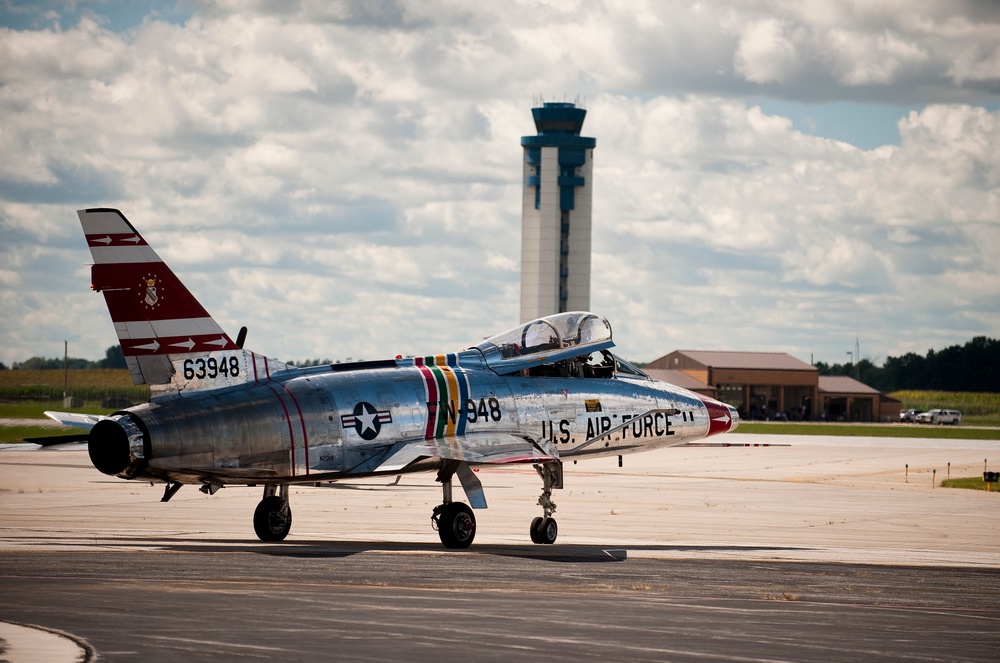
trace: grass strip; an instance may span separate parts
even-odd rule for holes
[[[970,478],[959,478],[942,481],[940,485],[946,488],[956,488],[977,490],[986,491],[988,490],[993,493],[1000,494],[1000,485],[994,482],[991,486],[979,477],[972,477]]]
[[[929,426],[895,424],[879,425],[795,422],[740,422],[738,429],[738,433],[790,435],[820,435],[854,437],[924,438],[937,439],[953,439],[1000,440],[1000,429]]]
[[[58,427],[60,428],[33,426],[0,426],[0,443],[23,443],[25,438],[69,435],[79,435],[86,432],[83,428]]]

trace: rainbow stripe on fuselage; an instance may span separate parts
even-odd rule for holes
[[[428,416],[425,431],[425,439],[438,439],[465,434],[467,421],[465,408],[470,396],[469,380],[464,370],[458,366],[458,355],[454,353],[413,358],[414,364],[421,372],[424,382]]]

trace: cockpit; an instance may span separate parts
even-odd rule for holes
[[[611,326],[607,319],[593,313],[577,311],[551,315],[531,321],[491,337],[474,347],[482,353],[488,366],[500,375],[518,372],[534,376],[586,377],[612,377],[616,372],[644,376],[642,372],[614,356],[608,349],[614,346]]]

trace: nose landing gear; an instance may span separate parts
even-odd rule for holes
[[[556,509],[556,504],[551,499],[551,489],[563,489],[563,469],[561,461],[553,461],[532,466],[543,480],[543,488],[542,493],[538,500],[538,504],[543,508],[543,516],[534,518],[531,523],[529,530],[530,537],[533,543],[540,544],[553,544],[557,538],[558,526],[552,515]]]

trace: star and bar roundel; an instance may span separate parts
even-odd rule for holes
[[[425,439],[438,439],[465,434],[467,421],[463,408],[470,397],[470,388],[468,378],[464,371],[458,367],[458,355],[454,353],[414,358],[414,365],[420,370],[424,380],[428,416],[425,432]]]
[[[359,402],[354,408],[352,414],[340,416],[343,428],[353,427],[359,436],[365,440],[373,440],[379,435],[382,425],[392,422],[391,412],[387,410],[378,410],[368,402]]]

